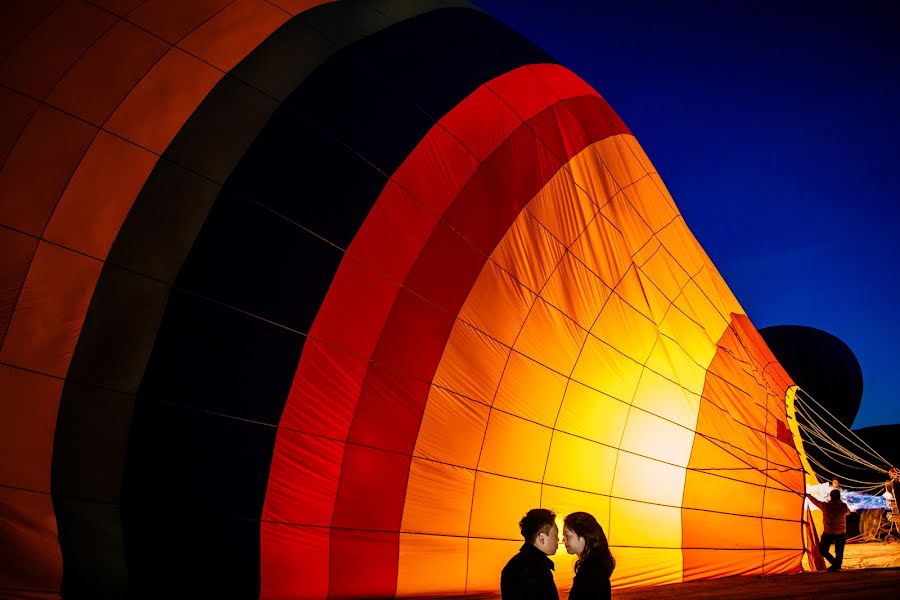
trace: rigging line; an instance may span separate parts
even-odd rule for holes
[[[838,452],[835,452],[819,445],[814,440],[810,440],[812,446],[818,449],[825,455],[836,463],[852,469],[857,469],[861,466],[877,472],[881,472],[881,469],[877,467],[871,466],[861,463],[857,463],[851,464],[841,461],[840,458],[847,458],[847,456]]]
[[[823,438],[821,435],[814,431],[801,426],[799,429],[808,433],[810,437],[807,441],[813,446],[825,452],[826,448],[819,444],[814,438],[818,438],[823,441],[832,442],[829,446],[839,453],[844,457],[854,460],[863,466],[879,472],[886,472],[883,468],[879,466],[835,443],[827,437]]]
[[[809,433],[827,442],[833,447],[841,451],[850,457],[862,463],[866,463],[869,467],[882,472],[883,468],[874,464],[867,458],[863,458],[853,451],[832,439],[825,430],[818,425],[809,415],[801,410],[801,415],[809,422],[809,426],[798,422],[799,427]],[[887,462],[880,456],[875,456],[875,460],[881,460],[883,465]]]
[[[798,385],[798,390],[803,392],[803,395],[807,397],[838,423],[842,426],[841,427],[854,436],[858,442],[862,444],[861,449],[866,449],[879,459],[885,464],[889,464],[890,463],[876,451],[858,435],[842,423],[829,411],[809,393],[799,386]],[[854,441],[847,438],[850,442]],[[840,430],[835,429],[840,433]]]
[[[867,485],[874,485],[875,482],[863,480],[859,480],[848,476],[835,473],[835,477],[843,481],[848,481],[862,484]],[[812,457],[807,457],[810,463],[818,467],[824,471],[826,470],[825,466],[820,463]]]

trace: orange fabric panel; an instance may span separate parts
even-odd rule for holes
[[[0,410],[5,415],[15,415],[15,419],[6,419],[0,426],[0,472],[4,473],[4,484],[50,494],[50,476],[53,445],[57,415],[63,384],[62,380],[14,368],[0,364]]]
[[[534,482],[541,481],[545,467],[551,439],[551,429],[499,411],[492,411],[488,424],[478,468],[485,471],[502,474]]]
[[[431,386],[414,453],[415,456],[473,469],[477,466],[488,421],[489,407],[481,403],[465,398],[436,386]]]
[[[528,205],[526,210],[555,238],[563,245],[568,247],[580,237],[599,210],[597,205],[583,190],[576,186],[575,182],[567,170],[563,169],[547,183]]]
[[[536,298],[535,294],[494,262],[488,261],[472,288],[466,301],[459,314],[460,319],[478,328],[507,346],[512,347],[521,330],[522,325]]]
[[[0,227],[0,248],[4,249],[0,257],[0,347],[2,344],[33,256],[38,244],[38,239],[12,230]]]
[[[630,404],[574,381],[570,381],[565,391],[565,395],[556,424],[556,429],[615,448],[619,446],[629,410]]]
[[[617,544],[632,545],[669,546],[680,547],[681,532],[679,511],[685,478],[685,469],[627,451],[623,448],[619,451],[612,491],[614,499],[623,502],[612,506],[624,515],[628,515],[645,510],[644,502],[657,507],[651,510],[659,510],[660,520],[665,513],[665,523],[661,519],[658,525],[667,528],[665,532],[661,531],[652,534],[643,540],[657,539],[656,543],[639,543],[618,538]],[[622,536],[624,530],[639,528],[639,520],[634,521],[629,518],[613,519],[612,522]],[[671,541],[675,536],[676,529],[679,543],[675,544]],[[635,504],[643,505],[636,508]]]
[[[236,0],[185,37],[177,46],[224,71],[228,72],[273,32],[290,18],[290,14],[263,0]]]
[[[611,288],[616,287],[632,264],[631,252],[621,232],[606,218],[601,213],[592,220],[577,240],[572,244],[571,251],[582,262],[605,284]]]
[[[490,256],[493,260],[529,289],[535,292],[541,290],[565,253],[566,248],[548,233],[527,211],[523,211]]]
[[[799,573],[803,571],[802,560],[797,551],[791,550],[767,550],[765,554],[763,572],[766,574],[780,574]]]
[[[678,583],[682,581],[682,549],[654,548],[640,548],[618,547],[612,546],[611,550],[617,561],[617,566],[610,579],[615,588],[660,585],[672,583]],[[643,526],[652,527],[651,523]]]
[[[466,591],[467,557],[469,543],[465,537],[438,536],[401,533],[400,537],[397,582],[397,596],[443,596],[455,593],[461,594]]]
[[[593,389],[630,404],[638,385],[643,367],[638,363],[603,341],[593,336],[588,336],[571,376],[573,380]]]
[[[0,589],[24,590],[59,590],[62,576],[62,558],[57,538],[57,526],[51,495],[0,487],[0,521],[3,525],[3,562],[0,568]]]
[[[8,157],[13,147],[18,140],[20,135],[25,128],[39,106],[38,102],[22,94],[7,88],[0,87],[0,114],[4,115],[0,122],[0,169]]]
[[[454,324],[444,350],[442,358],[434,375],[433,383],[466,397],[490,404],[498,387],[502,373],[510,353],[510,349],[464,322],[457,320]]]
[[[762,566],[765,553],[761,550],[711,549],[684,549],[684,581],[690,581],[735,575],[763,575]]]
[[[471,595],[480,592],[496,592],[499,586],[499,575],[508,560],[517,553],[522,544],[522,539],[516,530],[516,541],[510,541],[502,539],[482,539],[470,538],[469,542],[468,565],[466,584],[466,592]],[[519,529],[515,525],[527,509],[515,518],[514,529]]]
[[[190,2],[184,2],[180,0],[147,0],[129,14],[128,19],[137,25],[166,40],[171,44],[175,44],[189,33],[211,18],[235,0],[198,0]]]
[[[643,364],[647,359],[656,343],[658,335],[657,328],[653,321],[643,314],[639,312],[630,304],[631,298],[624,300],[620,291],[610,296],[591,329],[592,335],[602,340],[616,340],[616,349],[636,363]]]
[[[549,427],[554,426],[563,400],[567,384],[566,378],[562,375],[528,357],[516,352],[511,352],[492,406],[504,412],[514,414]]]
[[[101,131],[87,152],[59,202],[44,233],[45,239],[102,260],[106,258],[124,220],[157,160],[156,156],[120,138]]]
[[[756,516],[743,516],[720,513],[702,510],[684,510],[682,514],[682,522],[685,529],[693,532],[689,540],[685,539],[685,549],[692,548],[706,549],[713,548],[744,549],[757,549],[762,547],[764,542],[763,538],[764,520]],[[722,505],[722,509],[728,509],[727,505]]]
[[[570,373],[577,361],[588,333],[574,321],[539,297],[531,310],[514,345],[515,350],[560,373]],[[552,344],[546,343],[552,339]]]
[[[412,533],[424,533],[466,537],[469,530],[471,502],[475,480],[475,470],[459,467],[413,457],[409,473],[409,493],[406,497],[400,531]]]
[[[587,195],[592,201],[596,210],[604,206],[614,197],[622,193],[622,183],[615,180],[606,166],[599,150],[605,147],[602,141],[587,148],[572,158],[563,169],[564,172],[569,173],[578,189]]]
[[[622,191],[627,200],[643,218],[649,228],[654,232],[660,232],[675,220],[678,214],[667,193],[659,180],[648,176],[634,181],[630,187]],[[629,163],[635,160],[632,154]],[[636,166],[628,165],[632,168],[641,168]]]
[[[645,262],[641,266],[641,270],[662,292],[670,302],[676,298],[689,280],[690,276],[667,250],[661,247]]]
[[[803,526],[799,519],[799,515],[794,515],[796,519],[793,522],[769,519],[762,519],[762,530],[763,542],[767,548],[778,549],[796,549],[798,553],[804,549],[803,544]]]
[[[546,485],[564,487],[599,494],[610,495],[619,451],[615,448],[560,432],[554,432],[543,480]]]
[[[101,125],[144,75],[163,55],[170,46],[161,40],[125,21],[120,21],[111,28],[72,66],[55,86],[49,96],[47,102],[96,125]]]
[[[225,74],[176,48],[172,48],[154,66],[119,106],[108,120],[105,127],[108,131],[121,136],[157,154],[161,154],[199,104],[221,78]],[[179,3],[179,6],[194,6],[194,3]]]
[[[705,268],[704,261],[705,257],[681,216],[677,216],[674,220],[658,232],[656,237],[671,256],[677,257],[677,261],[681,268],[692,276]]]
[[[587,331],[594,325],[601,310],[612,292],[600,279],[572,255],[567,253],[562,259],[541,293],[541,297]]]
[[[652,232],[641,216],[628,201],[623,194],[618,194],[601,208],[601,214],[616,227],[618,231],[622,234],[629,249],[629,254],[633,255],[651,239]]]
[[[537,483],[478,471],[476,475],[472,504],[472,514],[469,532],[470,542],[479,537],[497,539],[522,540],[517,524],[522,516],[530,509],[540,505],[541,485]]]
[[[40,236],[69,180],[98,129],[46,105],[42,105],[37,110],[17,141],[0,173],[0,223],[36,236]]]
[[[260,523],[261,548],[263,552],[268,552],[260,562],[260,598],[283,598],[288,597],[300,600],[325,598],[328,594],[328,578],[313,575],[328,571],[330,546],[329,529],[325,527],[310,527],[299,525],[270,522],[265,520]],[[297,596],[298,589],[303,591],[303,596]]]
[[[709,299],[706,293],[696,281],[693,280],[687,283],[673,303],[682,312],[690,316],[705,330],[707,338],[714,344],[720,338],[722,333],[728,327],[728,322],[725,317]]]
[[[88,3],[75,0],[66,0],[36,26],[15,48],[0,66],[0,84],[10,87],[35,98],[43,99],[71,65],[108,29],[115,23],[116,17]]]
[[[724,469],[720,471],[707,472],[701,467],[694,467],[687,471],[682,505],[686,513],[690,509],[706,509],[727,512],[737,515],[753,516],[757,517],[762,514],[763,499],[767,489],[760,485],[748,485],[746,471],[739,466],[731,470]]]
[[[38,246],[0,353],[0,362],[61,378],[65,376],[102,266],[101,262],[42,241]]]

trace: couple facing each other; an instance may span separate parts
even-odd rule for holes
[[[547,557],[556,553],[559,543],[559,532],[554,511],[542,508],[537,508],[528,511],[518,524],[525,542],[516,555],[511,558],[501,573],[501,592],[503,600],[558,600],[559,597],[553,577],[554,563]],[[602,527],[591,514],[584,512],[574,512],[564,518],[563,541],[568,553],[577,555],[574,579],[568,600],[611,599],[610,577],[615,567],[616,562],[610,551],[608,541]]]

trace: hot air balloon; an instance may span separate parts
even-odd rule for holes
[[[689,229],[657,172],[629,129],[595,90],[525,38],[466,2],[167,1],[5,5],[6,40],[0,74],[4,126],[0,200],[3,294],[0,304],[0,486],[4,544],[0,591],[28,596],[312,598],[440,596],[497,592],[501,567],[520,545],[517,520],[534,506],[593,513],[604,527],[618,562],[613,585],[636,586],[736,575],[798,572],[806,559],[802,449],[790,411],[794,387]],[[572,558],[556,555],[558,585],[571,585]]]

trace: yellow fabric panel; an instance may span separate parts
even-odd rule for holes
[[[799,515],[796,515],[797,519],[794,522],[769,519],[763,519],[763,535],[764,543],[767,548],[778,549],[790,549],[803,550],[803,535],[802,524],[799,520]],[[799,503],[795,502],[795,506]]]
[[[682,510],[682,521],[685,532],[691,532],[684,535],[684,549],[691,548],[710,549],[714,548],[741,549],[763,548],[763,531],[762,520],[757,516],[742,516],[726,514],[702,510]],[[721,509],[725,510],[730,507],[722,504]]]
[[[613,198],[601,208],[600,213],[621,232],[631,256],[637,253],[651,238],[652,232],[647,224],[628,201],[622,193]]]
[[[640,266],[640,271],[657,286],[670,303],[680,294],[682,289],[690,279],[690,275],[684,270],[664,247],[660,247],[649,259]]]
[[[585,330],[590,330],[612,291],[599,278],[571,254],[566,254],[542,291],[541,297],[575,321]]]
[[[657,343],[646,362],[646,367],[660,375],[673,381],[677,381],[684,388],[698,395],[702,394],[706,374],[706,370],[695,362],[676,342],[666,337],[660,336]]]
[[[645,502],[668,505],[677,509],[681,505],[686,469],[633,454],[620,450],[613,485],[614,507],[616,498],[638,501],[643,507]],[[680,518],[677,510],[670,514],[678,528],[679,548],[681,539]],[[630,519],[617,520],[614,516],[611,522],[613,527],[631,523]],[[617,544],[633,544],[636,542],[626,542],[619,538]],[[634,521],[636,527],[639,521]]]
[[[602,311],[591,329],[591,333],[598,338],[611,344],[638,364],[643,364],[646,360],[656,342],[657,336],[657,327],[650,319],[636,310],[617,294],[613,294],[607,301]]]
[[[625,189],[632,183],[642,179],[647,175],[649,163],[642,163],[638,155],[637,156],[625,138],[634,136],[616,135],[600,141],[593,145],[604,166],[609,172],[612,179],[620,188]]]
[[[570,173],[563,169],[529,202],[526,210],[544,227],[565,246],[569,246],[582,233],[599,209],[598,207],[585,191],[577,187]]]
[[[603,215],[599,215],[589,223],[584,233],[570,246],[570,252],[577,257],[610,288],[615,287],[632,264],[631,250],[621,232],[609,221]]]
[[[476,281],[459,314],[459,318],[479,329],[508,346],[512,346],[524,320],[535,300],[535,294],[523,286],[494,262],[488,261]]]
[[[692,429],[668,421],[639,409],[632,408],[629,414],[620,447],[624,451],[632,452],[636,454],[683,467],[688,466],[694,434]],[[673,504],[680,504],[681,499],[681,483],[677,499]],[[684,477],[683,468],[679,476]],[[647,464],[641,467],[648,468]]]
[[[690,581],[714,578],[735,575],[762,575],[763,550],[713,549],[684,549],[684,581]]]
[[[584,348],[572,373],[572,379],[623,401],[630,403],[638,384],[642,368],[640,364],[625,356],[604,342],[590,335],[584,344]]]
[[[766,492],[763,508],[763,516],[770,518],[797,521],[801,520],[801,515],[803,503],[798,492],[794,490],[785,490],[769,488]]]
[[[796,398],[796,394],[798,387],[795,385],[787,389],[785,398],[787,423],[792,434],[804,472],[804,484],[816,485],[818,481],[814,471],[808,461],[803,445],[802,438],[799,431],[799,425],[797,421],[795,404]]]
[[[617,562],[616,568],[611,578],[611,582],[615,588],[659,585],[682,582],[682,549],[676,549],[612,547],[611,550]]]
[[[728,322],[725,318],[716,308],[693,279],[684,286],[681,295],[672,303],[679,309],[700,325],[704,330],[708,339],[715,350],[715,345],[728,326]]]
[[[598,142],[580,152],[570,160],[564,168],[570,172],[576,184],[590,196],[597,206],[601,206],[621,191],[621,182],[617,182],[610,171],[606,167],[600,154],[604,147],[603,142]]]
[[[706,266],[694,275],[692,280],[702,292],[705,298],[714,306],[716,310],[725,320],[730,321],[730,315],[736,311],[742,313],[742,310],[735,300],[733,304],[729,304],[729,300],[721,296],[719,289],[713,280],[713,276],[718,277],[718,273],[711,269],[708,262]],[[718,340],[719,338],[711,336],[714,339]],[[734,296],[729,296],[732,300]]]
[[[638,284],[638,294],[635,293],[633,283],[624,279],[617,290],[623,298],[640,311],[646,314],[658,325],[662,322],[672,303],[671,299],[667,297],[660,286],[645,272],[641,268],[635,271]],[[626,295],[625,290],[626,288],[630,295]]]
[[[567,379],[562,375],[513,350],[505,369],[492,407],[547,426],[552,427],[557,418],[566,388]]]
[[[531,290],[537,292],[542,288],[565,252],[565,247],[544,228],[527,212],[523,210],[492,253],[491,258],[516,279]]]
[[[678,263],[682,269],[692,276],[704,269],[704,255],[699,249],[699,245],[687,227],[682,217],[678,216],[672,222],[657,233],[657,238],[671,255],[677,258]]]
[[[660,326],[660,333],[676,341],[679,346],[700,368],[705,369],[711,362],[716,352],[715,341],[709,338],[705,329],[695,320],[693,316],[684,312],[676,306],[672,306]]]
[[[436,536],[400,533],[399,556],[397,578],[397,597],[411,596],[461,594],[465,593],[467,565],[468,541],[465,537]]]
[[[598,391],[580,384],[572,380],[566,389],[556,426],[557,430],[563,431],[614,447],[619,446],[629,410],[629,404]]]
[[[543,300],[539,298],[532,309],[514,346],[515,350],[560,373],[567,374],[572,370],[588,332],[581,328],[572,320]]]
[[[415,456],[474,469],[478,462],[487,425],[490,410],[488,406],[459,396],[441,388],[431,386],[414,451]]]
[[[652,177],[646,177],[636,181],[629,187],[623,190],[625,196],[643,218],[652,231],[659,232],[675,220],[678,214],[670,200],[664,186],[660,187],[660,180]]]
[[[604,445],[556,431],[552,439],[546,472],[543,479],[544,484],[555,485],[600,494],[609,494],[612,487],[613,475],[615,471],[618,452],[616,448]]]
[[[687,428],[689,434],[693,438],[693,430],[696,424],[700,403],[700,396],[686,390],[675,383],[649,370],[645,369],[641,377],[632,405],[649,413],[674,422]]]
[[[663,247],[655,236],[647,241],[644,245],[633,254],[633,262],[637,267],[641,267],[648,261]]]
[[[541,484],[487,473],[479,471],[476,475],[469,536],[474,537],[505,539],[521,539],[518,523],[528,510],[540,506]]]
[[[603,528],[605,532],[609,532],[610,499],[608,495],[596,494],[567,488],[563,488],[544,484],[542,488],[542,494],[541,505],[555,511],[558,516],[558,526],[562,533],[562,521],[567,514],[578,511],[584,511],[592,514]]]
[[[548,428],[526,420],[495,410],[491,412],[478,469],[520,478],[539,483],[543,474],[549,449],[552,430]]]
[[[472,496],[475,478],[475,471],[413,457],[410,467],[408,490],[404,506],[401,527],[401,531],[412,533],[426,533],[459,536],[466,536],[468,532]]]
[[[765,487],[746,483],[746,471],[720,471],[716,473],[688,470],[686,475],[685,488],[682,503],[683,509],[704,509],[726,511],[733,514],[758,517],[762,512]]]
[[[499,590],[500,574],[507,561],[517,553],[523,542],[518,530],[518,522],[526,511],[522,511],[515,519],[513,526],[516,531],[517,541],[470,538],[468,553],[468,569],[466,587],[467,594],[473,594],[481,592],[490,592],[495,593]]]
[[[444,387],[467,397],[490,403],[498,386],[510,349],[462,321],[456,320],[433,379],[434,384]]]

